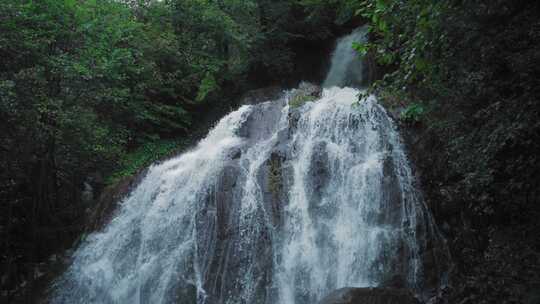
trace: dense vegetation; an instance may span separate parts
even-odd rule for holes
[[[298,67],[311,49],[331,41],[344,24],[370,24],[370,43],[353,45],[358,52],[366,55],[377,79],[371,89],[390,108],[395,111],[410,134],[411,149],[430,205],[446,238],[455,262],[449,286],[438,301],[457,303],[533,303],[539,295],[540,231],[536,218],[540,215],[540,168],[538,156],[540,141],[540,4],[522,0],[435,1],[431,0],[136,0],[126,1],[104,0],[0,0],[0,265],[0,295],[9,298],[37,277],[36,268],[53,253],[70,247],[83,229],[91,202],[84,188],[93,187],[96,194],[105,186],[133,174],[152,161],[184,146],[200,120],[215,108],[228,108],[239,93],[250,88],[313,75],[313,69],[303,73]]]
[[[372,88],[387,106],[395,110],[410,132],[411,153],[417,165],[432,209],[448,241],[455,264],[449,285],[440,301],[454,303],[537,303],[540,298],[540,227],[537,220],[540,215],[540,102],[540,4],[527,1],[491,1],[369,0],[371,1],[346,1],[355,12],[370,20],[370,44],[354,45],[358,51],[368,55],[379,65],[379,79]]]
[[[289,79],[298,57],[295,49],[317,44],[331,37],[336,27],[332,11],[312,11],[296,1],[249,0],[170,0],[166,1],[64,0],[0,0],[0,237],[0,297],[10,298],[39,275],[38,268],[51,254],[73,246],[73,240],[81,234],[94,197],[107,185],[133,174],[151,162],[185,145],[201,118],[214,109],[228,109],[237,94],[248,88]]]

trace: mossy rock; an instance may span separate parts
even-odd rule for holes
[[[272,154],[270,160],[269,159],[268,184],[269,188],[276,199],[279,196],[283,188],[283,183],[281,174],[282,162],[281,158],[277,154]]]
[[[296,108],[300,107],[306,103],[309,102],[315,101],[316,98],[313,96],[299,94],[292,97],[289,102],[289,106],[292,108]]]
[[[321,90],[320,86],[305,82],[304,82],[299,85],[298,89],[294,90],[293,94],[289,101],[289,106],[292,108],[296,108],[300,107],[306,103],[314,101],[321,97]]]

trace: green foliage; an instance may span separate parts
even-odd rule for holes
[[[67,0],[14,1],[0,0],[0,164],[0,195],[3,202],[0,206],[0,238],[10,240],[0,244],[0,265],[28,265],[25,273],[34,273],[34,265],[70,242],[77,233],[83,229],[87,206],[82,203],[81,193],[85,183],[90,183],[98,193],[106,180],[109,184],[137,172],[152,162],[172,153],[183,143],[173,139],[189,137],[201,112],[211,108],[227,108],[227,102],[250,82],[261,79],[257,84],[281,81],[293,70],[295,45],[327,39],[331,35],[334,15],[324,4],[315,10],[294,0],[169,0],[165,1]],[[11,290],[20,285],[25,277],[9,268],[1,281]],[[60,231],[54,234],[40,231]]]
[[[198,93],[196,99],[199,102],[204,100],[209,93],[217,89],[219,87],[218,86],[215,79],[212,74],[208,73],[203,79],[200,84]]]
[[[362,57],[367,55],[369,51],[370,45],[367,43],[353,42],[352,48],[356,51],[357,51],[360,56],[362,56]]]
[[[312,96],[303,94],[300,93],[292,97],[289,102],[289,106],[292,108],[296,108],[300,107],[306,103],[306,102],[310,102],[315,100],[316,98]]]
[[[440,83],[441,75],[446,72],[443,65],[434,63],[448,47],[448,35],[444,34],[445,19],[450,9],[450,4],[446,2],[435,2],[428,0],[400,1],[392,0],[370,0],[368,1],[349,1],[349,6],[355,10],[355,14],[369,20],[370,43],[365,45],[355,45],[354,48],[364,55],[369,53],[373,54],[379,64],[393,69],[393,73],[387,74],[384,81],[380,81],[374,86],[387,88],[391,86],[404,92],[407,88],[421,82],[426,86],[437,87]]]
[[[408,105],[406,109],[401,113],[400,118],[402,120],[406,122],[419,122],[422,118],[426,111],[424,106],[422,104],[414,103],[409,105]]]
[[[142,169],[157,161],[161,160],[166,157],[173,155],[173,153],[186,146],[186,142],[182,140],[159,140],[152,142],[146,142],[135,150],[127,154],[122,160],[116,172],[110,175],[106,181],[107,184],[114,184],[123,178],[135,175],[137,173]]]

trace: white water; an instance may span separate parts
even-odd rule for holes
[[[435,236],[427,210],[414,186],[414,180],[396,127],[374,97],[358,102],[357,89],[332,87],[324,90],[321,98],[293,110],[287,105],[289,97],[297,92],[286,92],[282,99],[243,107],[223,118],[204,140],[192,150],[166,162],[152,166],[140,184],[121,204],[114,218],[103,231],[91,234],[75,252],[72,265],[56,283],[52,298],[52,303],[225,303],[229,304],[256,303],[313,304],[336,288],[351,286],[376,286],[395,275],[400,276],[404,284],[418,290],[424,286],[423,252]]]
[[[323,85],[323,87],[328,88],[336,86],[348,86],[357,87],[363,84],[364,80],[363,75],[363,63],[357,52],[352,47],[353,43],[361,43],[366,42],[367,27],[361,27],[349,35],[346,36],[339,39],[331,60],[331,66]]]

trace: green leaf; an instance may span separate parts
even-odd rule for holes
[[[214,91],[219,88],[219,87],[213,75],[209,72],[207,72],[205,76],[202,80],[199,86],[199,89],[197,94],[196,101],[200,102],[204,100],[210,92]]]

